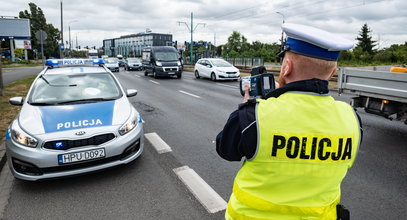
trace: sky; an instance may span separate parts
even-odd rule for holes
[[[194,41],[204,40],[218,45],[226,43],[228,37],[234,31],[238,31],[247,38],[248,42],[259,41],[265,43],[279,42],[281,38],[281,22],[295,23],[317,27],[346,38],[355,42],[362,26],[366,23],[371,30],[372,39],[378,42],[376,49],[388,47],[393,44],[404,44],[407,40],[407,0],[257,0],[137,0],[62,0],[63,6],[64,42],[69,39],[69,26],[73,42],[77,37],[79,45],[101,47],[104,39],[115,38],[125,35],[145,32],[147,28],[156,33],[173,34],[173,39],[179,42],[190,41],[191,13],[193,14]],[[43,10],[48,23],[53,24],[56,28],[61,29],[60,0],[34,0],[30,1],[18,0],[0,0],[0,16],[17,16],[21,10],[28,10],[28,3],[33,2]]]

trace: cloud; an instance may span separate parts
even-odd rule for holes
[[[141,0],[134,1],[126,0],[63,0],[64,26],[64,40],[68,38],[68,27],[71,26],[71,35],[78,36],[81,46],[91,45],[101,46],[103,39],[112,38],[144,31],[149,28],[156,32],[173,34],[173,38],[181,42],[190,40],[190,34],[188,28],[183,24],[179,25],[177,21],[186,22],[190,27],[190,17],[192,11],[194,16],[194,26],[199,23],[206,23],[205,27],[201,25],[197,27],[194,36],[195,40],[216,41],[217,45],[225,43],[229,35],[235,30],[243,34],[249,41],[278,42],[281,37],[281,24],[283,19],[288,22],[310,25],[321,28],[352,40],[356,38],[363,24],[367,23],[371,29],[374,38],[382,38],[384,47],[395,43],[400,44],[406,41],[406,35],[407,15],[404,10],[407,6],[407,1],[401,0],[344,0],[340,1],[330,0],[262,0],[258,1],[248,0]],[[44,0],[32,0],[43,10],[48,22],[60,29],[60,1]],[[0,15],[17,16],[19,12],[28,8],[28,3],[24,0],[16,0],[14,1],[3,1],[0,10]]]

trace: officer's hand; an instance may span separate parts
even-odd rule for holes
[[[250,86],[249,84],[244,84],[242,85],[243,87],[244,93],[245,93],[243,98],[243,102],[247,102],[250,96],[249,94]]]
[[[275,87],[277,90],[280,86],[281,85],[277,82],[275,82]]]

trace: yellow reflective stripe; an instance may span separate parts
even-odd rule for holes
[[[340,200],[339,196],[335,199],[333,203],[327,206],[315,207],[299,207],[275,204],[271,202],[259,198],[247,193],[240,189],[240,188],[235,181],[233,188],[233,193],[237,200],[248,206],[258,210],[269,211],[283,213],[298,213],[299,215],[312,216],[334,215],[336,215],[336,206]]]
[[[229,201],[226,213],[227,214],[233,219],[230,220],[276,220],[278,219],[265,218],[261,218],[250,216],[244,215],[243,213],[239,213],[235,211],[230,203]],[[227,217],[226,220],[229,220]]]

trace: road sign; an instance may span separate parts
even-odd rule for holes
[[[47,33],[45,31],[41,30],[40,30],[36,32],[35,35],[40,44],[45,44],[45,40],[47,39]]]
[[[64,44],[60,44],[60,50],[64,50]]]

